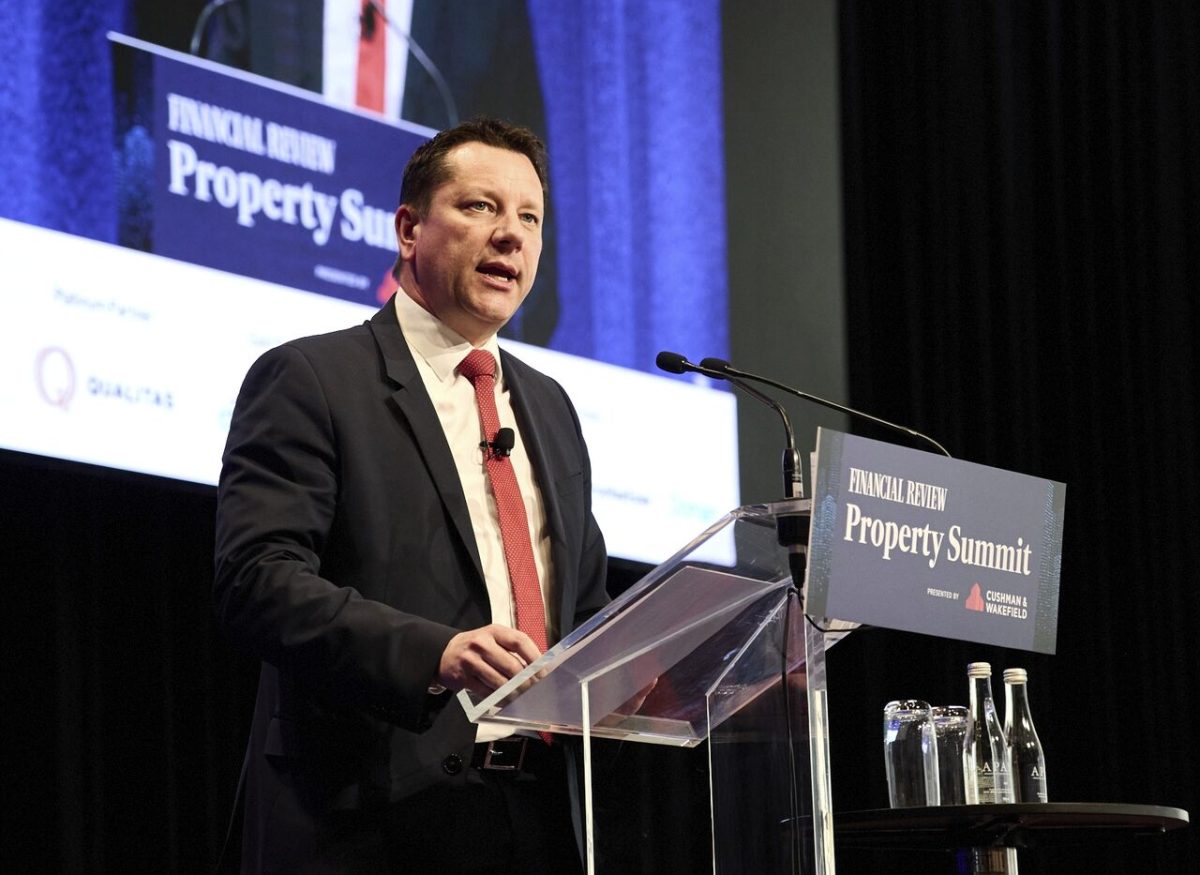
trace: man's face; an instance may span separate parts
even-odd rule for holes
[[[434,190],[428,209],[419,217],[409,205],[402,205],[396,215],[396,228],[402,261],[400,285],[417,302],[476,346],[498,331],[515,313],[533,284],[541,252],[544,209],[542,187],[532,163],[523,154],[470,141],[455,148],[445,156],[450,178]]]

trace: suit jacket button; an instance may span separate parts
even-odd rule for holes
[[[458,754],[451,754],[442,761],[442,768],[445,773],[449,775],[456,775],[462,771],[463,765],[463,760]]]

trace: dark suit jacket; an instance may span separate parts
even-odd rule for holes
[[[215,608],[219,629],[264,660],[247,761],[246,850],[257,848],[270,810],[294,809],[314,818],[333,808],[352,808],[401,799],[436,782],[463,781],[465,769],[455,769],[454,756],[468,763],[475,730],[450,694],[429,695],[441,654],[454,633],[491,622],[489,603],[469,515],[451,453],[390,302],[363,326],[287,343],[261,356],[245,379],[233,416],[220,483],[216,538]],[[575,411],[559,384],[502,352],[503,367],[517,419],[546,505],[563,634],[604,604],[605,549],[591,512],[589,460]]]

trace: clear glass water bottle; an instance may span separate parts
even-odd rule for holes
[[[991,804],[1015,802],[1008,754],[1005,739],[995,707],[991,689],[991,665],[985,661],[968,664],[968,675],[970,682],[970,707],[973,730],[968,749],[968,759],[974,770],[976,799],[967,798],[968,803]]]
[[[1048,802],[1048,795],[1044,752],[1033,722],[1027,694],[1027,671],[1021,668],[1010,668],[1003,671],[1006,707],[1004,732],[1007,741],[1016,802]]]

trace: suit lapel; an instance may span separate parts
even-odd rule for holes
[[[436,412],[425,388],[408,345],[399,327],[393,298],[367,323],[378,344],[386,377],[394,387],[391,396],[401,417],[407,421],[415,441],[460,539],[469,553],[477,573],[480,585],[485,585],[482,565],[466,501],[456,467]]]

